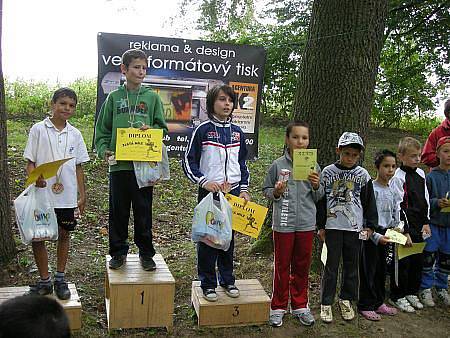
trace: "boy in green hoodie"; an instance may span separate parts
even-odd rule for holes
[[[152,241],[152,205],[153,187],[146,187],[139,189],[136,179],[132,161],[108,161],[114,153],[116,145],[117,128],[125,128],[132,127],[144,130],[151,128],[159,128],[167,132],[167,125],[164,118],[162,102],[159,96],[152,90],[143,86],[142,83],[146,75],[147,65],[147,57],[144,51],[133,49],[125,52],[122,57],[121,71],[126,77],[126,83],[109,94],[101,108],[95,128],[95,145],[99,157],[109,162],[109,251],[111,258],[108,265],[112,269],[118,269],[124,264],[129,247],[127,242],[130,208],[132,204],[134,219],[134,240],[139,250],[140,261],[144,270],[150,271],[156,268],[153,258],[155,251]]]

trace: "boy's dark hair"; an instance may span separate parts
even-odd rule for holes
[[[232,99],[233,103],[233,108],[232,106],[230,117],[232,117],[232,112],[233,112],[236,105],[236,95],[232,88],[228,85],[222,85],[220,86],[218,85],[213,87],[208,91],[206,100],[207,114],[210,119],[213,117],[214,109],[214,104],[219,94],[220,90],[221,90]]]
[[[394,157],[392,158],[396,159],[396,154],[393,152],[389,150],[385,149],[382,150],[377,152],[374,157],[374,165],[378,170],[383,160],[388,157]]]
[[[132,49],[125,51],[122,56],[122,64],[124,64],[128,69],[128,67],[134,59],[142,59],[147,60],[147,56],[145,52],[141,50],[137,49]]]
[[[56,103],[56,101],[60,98],[64,97],[68,97],[74,100],[76,105],[77,101],[77,96],[74,90],[70,88],[66,87],[64,87],[57,89],[53,94],[52,99],[52,103]]]
[[[289,136],[292,131],[293,127],[298,127],[296,126],[303,127],[304,127],[308,129],[309,131],[309,125],[307,122],[298,120],[290,121],[286,128],[286,137],[290,137]]]
[[[67,316],[62,306],[54,299],[49,297],[30,295],[26,295],[13,298],[3,302],[0,306],[0,338],[12,337],[31,338],[65,338],[71,335]]]
[[[450,117],[450,99],[448,99],[444,104],[444,114],[447,118]]]

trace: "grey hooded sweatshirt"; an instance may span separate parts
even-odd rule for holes
[[[315,202],[319,201],[324,195],[324,191],[322,185],[315,191],[309,181],[293,181],[292,174],[293,162],[287,150],[284,155],[273,162],[269,169],[263,185],[263,192],[266,197],[273,201],[273,210],[272,225],[274,231],[286,233],[300,231],[300,232],[309,231],[314,231],[316,222],[316,207]],[[275,184],[278,180],[279,175],[282,169],[287,169],[291,171],[287,187],[283,195],[276,199],[273,194]],[[316,171],[320,174],[320,167],[316,163]]]

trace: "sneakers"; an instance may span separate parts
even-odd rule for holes
[[[416,309],[423,309],[424,306],[423,305],[420,301],[418,297],[415,295],[407,295],[405,297],[411,305],[413,307]]]
[[[434,307],[435,305],[432,295],[432,293],[431,289],[424,289],[419,292],[419,297],[424,306],[429,307]]]
[[[349,321],[354,319],[355,317],[355,313],[349,300],[342,300],[340,299],[338,303],[341,311],[342,318],[345,320]]]
[[[278,311],[274,312],[271,312],[269,319],[269,325],[273,326],[274,327],[278,327],[282,326],[283,323],[284,311]]]
[[[208,301],[210,302],[214,302],[218,300],[218,297],[214,289],[204,289],[203,292],[203,298]]]
[[[415,311],[413,307],[411,305],[406,298],[399,298],[397,301],[389,300],[390,304],[393,305],[402,311],[409,313],[414,313]]]
[[[109,268],[115,270],[121,268],[124,263],[126,259],[126,255],[120,255],[118,256],[113,256],[109,262]]]
[[[312,314],[310,310],[311,309],[306,308],[303,312],[293,313],[293,314],[300,322],[302,324],[306,326],[312,326],[315,322],[314,316]]]
[[[234,285],[220,285],[224,288],[225,292],[229,297],[234,298],[238,298],[240,294],[239,289]]]
[[[156,264],[151,256],[140,256],[140,262],[143,269],[143,270],[148,271],[152,271],[156,270]]]
[[[59,299],[64,300],[70,299],[71,294],[67,284],[68,283],[63,280],[64,281],[55,281],[54,284],[54,290],[56,294]]]
[[[39,281],[34,285],[30,285],[30,288],[27,294],[30,295],[48,295],[53,293],[53,285],[51,281],[47,283],[48,282],[44,283],[40,281]]]
[[[436,293],[438,300],[444,304],[446,306],[450,306],[450,298],[447,290],[445,289],[436,289]]]
[[[322,321],[326,323],[331,323],[333,319],[332,310],[332,309],[331,305],[321,305],[321,311],[320,316]]]

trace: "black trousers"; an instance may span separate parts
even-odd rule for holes
[[[398,287],[395,283],[395,276],[394,271],[391,275],[390,280],[390,298],[395,301],[408,295],[417,295],[420,288],[421,280],[422,276],[423,258],[423,253],[408,256],[398,261]]]
[[[129,246],[127,241],[128,237],[128,227],[130,215],[130,208],[132,205],[134,218],[134,240],[139,250],[139,255],[154,257],[155,251],[152,241],[152,207],[153,187],[147,187],[140,189],[137,184],[134,171],[119,171],[117,172],[111,172],[109,184],[110,189],[109,200],[109,253],[111,256],[124,255],[128,254]]]
[[[360,263],[360,275],[359,294],[358,309],[361,311],[376,311],[384,302],[386,293],[385,286],[386,272],[387,268],[386,263],[386,246],[382,245],[376,245],[370,239],[362,242],[362,251]]]
[[[343,264],[341,283],[340,299],[347,300],[358,300],[358,268],[360,252],[360,241],[357,232],[337,230],[326,230],[326,237],[325,242],[328,250],[327,259],[322,278],[321,295],[321,305],[332,305],[335,297],[339,264],[342,256]]]
[[[201,288],[205,290],[211,288],[213,289],[217,287],[216,264],[217,263],[219,283],[221,285],[235,285],[235,278],[233,274],[234,239],[234,230],[232,233],[232,238],[229,249],[225,251],[211,247],[202,242],[197,242],[197,259],[198,277],[201,283]],[[210,192],[202,188],[199,188],[198,197],[198,203]],[[240,188],[236,188],[229,193],[238,196]]]

